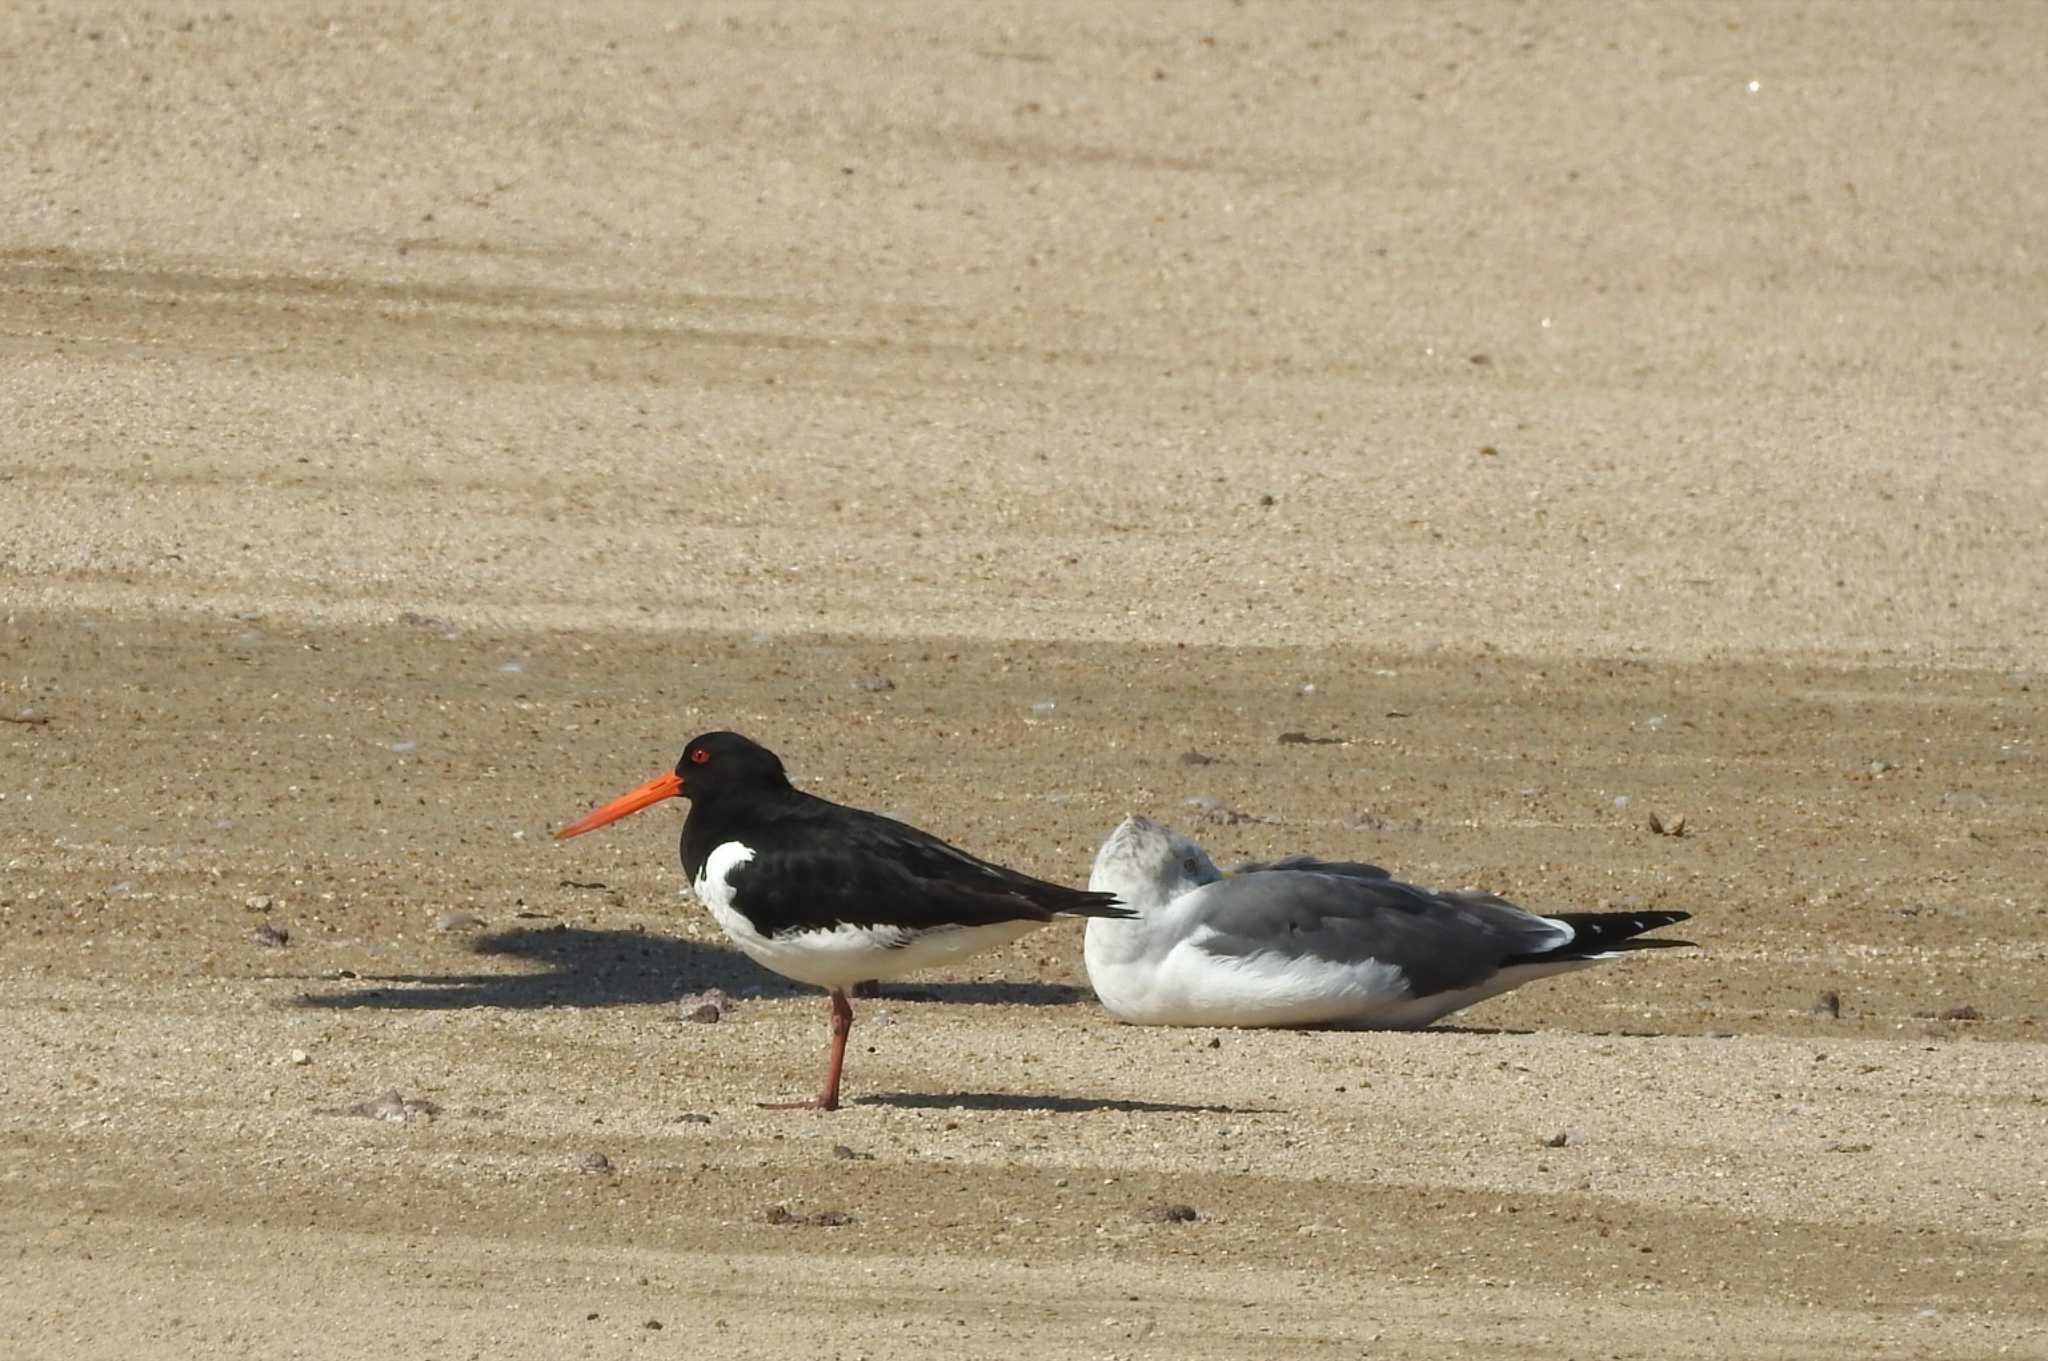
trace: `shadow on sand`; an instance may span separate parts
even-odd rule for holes
[[[542,967],[532,972],[381,975],[352,978],[346,988],[303,994],[294,1000],[299,1006],[336,1009],[443,1010],[473,1008],[599,1007],[673,1002],[714,987],[742,997],[773,999],[820,993],[769,972],[735,949],[635,931],[601,930],[560,925],[493,932],[475,940],[476,954],[519,960]],[[999,982],[886,984],[867,1003],[922,1001],[993,1005],[1062,1005],[1089,1000],[1087,990],[1060,984]]]
[[[1067,1114],[1096,1112],[1246,1114],[1277,1113],[1273,1108],[1237,1107],[1213,1104],[1188,1104],[1131,1099],[1079,1097],[1047,1094],[966,1092],[958,1093],[891,1093],[856,1097],[850,1104],[912,1109],[948,1110],[956,1109],[1015,1112],[1041,1112]]]

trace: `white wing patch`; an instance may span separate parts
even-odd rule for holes
[[[753,925],[733,908],[733,887],[729,879],[733,871],[756,858],[753,849],[737,841],[721,843],[711,853],[693,884],[693,890],[722,928],[738,942],[743,932],[753,934]]]

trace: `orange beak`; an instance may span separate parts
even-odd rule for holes
[[[583,818],[560,829],[556,834],[557,840],[576,836],[617,820],[658,802],[682,795],[682,778],[673,772],[669,772],[595,810]]]

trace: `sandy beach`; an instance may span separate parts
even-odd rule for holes
[[[45,1357],[1467,1357],[2048,1357],[2048,785],[2040,765],[2048,659],[2047,10],[2032,4],[895,5],[51,4],[0,11],[10,150],[0,164],[0,1281],[0,1354]],[[829,1117],[757,1109],[815,1083],[825,1034],[820,997],[754,967],[683,891],[672,809],[559,845],[550,833],[720,727],[767,741],[811,790],[893,814],[1032,873],[1079,883],[1103,834],[1134,810],[1191,830],[1222,860],[1314,849],[1550,909],[1683,908],[1697,944],[1517,990],[1418,1035],[1122,1027],[1093,1001],[1071,924],[858,1003],[845,1110]]]

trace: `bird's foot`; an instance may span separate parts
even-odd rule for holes
[[[811,1098],[801,1100],[784,1102],[774,1102],[764,1101],[756,1103],[757,1108],[767,1110],[813,1110],[821,1112],[830,1112],[839,1109],[839,1103],[835,1094],[828,1096],[822,1094]]]

